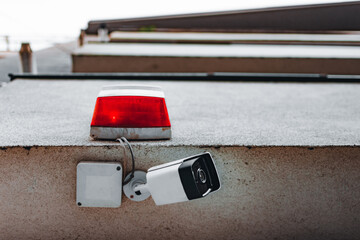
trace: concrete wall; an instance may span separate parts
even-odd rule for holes
[[[82,160],[105,161],[124,161],[122,148],[116,146],[58,147],[5,147],[0,149],[0,239],[196,239],[360,239],[360,173],[360,147],[242,147],[238,146],[224,147],[190,146],[186,147],[143,145],[134,143],[137,168],[145,170],[155,165],[205,151],[211,152],[217,165],[223,188],[203,199],[163,206],[156,206],[151,198],[139,203],[133,202],[124,197],[121,207],[116,209],[94,208],[79,208],[76,204],[76,164]]]

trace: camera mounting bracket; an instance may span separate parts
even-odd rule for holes
[[[138,202],[146,199],[150,196],[150,192],[146,190],[146,172],[137,170],[134,172],[134,176],[130,181],[130,182],[123,186],[123,189],[124,193],[130,200]],[[129,179],[131,174],[128,174],[124,180],[124,181],[128,181],[126,180]]]

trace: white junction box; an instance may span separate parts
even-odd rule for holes
[[[122,165],[118,162],[80,162],[77,166],[77,189],[76,197],[77,205],[81,207],[106,207],[113,208],[120,207],[121,203],[122,191]]]

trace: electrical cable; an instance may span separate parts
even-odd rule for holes
[[[135,160],[132,147],[131,146],[131,145],[125,137],[122,137],[115,140],[119,141],[121,144],[123,140],[124,141],[128,147],[130,151],[132,159],[132,168],[131,173],[129,179],[128,179],[122,183],[124,184],[122,185],[126,185],[127,184],[133,179],[135,170]]]

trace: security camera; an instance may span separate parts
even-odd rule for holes
[[[220,182],[215,164],[209,152],[189,157],[153,167],[149,169],[147,173],[140,171],[136,171],[130,182],[123,187],[126,196],[135,201],[142,201],[151,195],[156,205],[161,205],[187,201],[204,197],[220,188]]]

